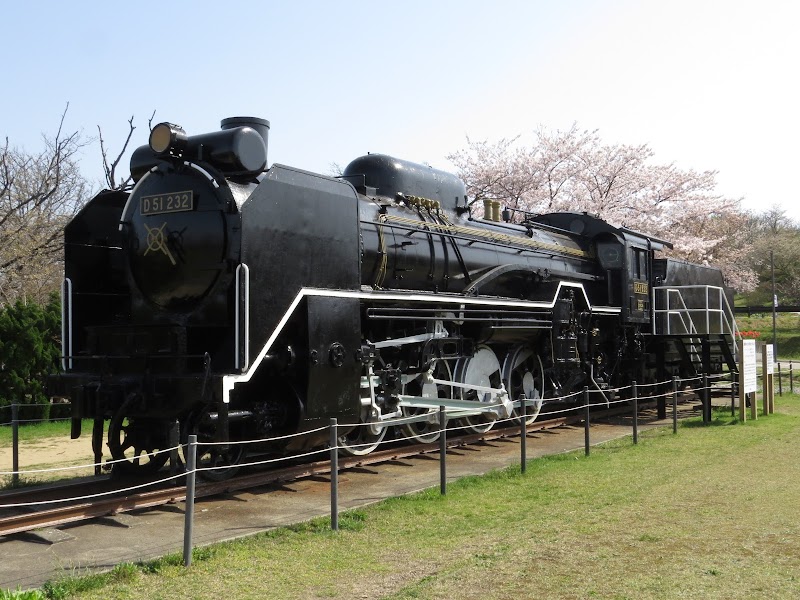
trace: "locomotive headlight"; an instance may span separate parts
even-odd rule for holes
[[[175,155],[180,154],[186,146],[187,138],[185,131],[180,126],[166,122],[156,125],[151,131],[149,141],[149,145],[152,150],[159,154],[169,153]]]

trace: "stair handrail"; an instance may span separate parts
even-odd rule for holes
[[[733,308],[728,301],[728,297],[723,292],[722,288],[719,288],[724,304],[726,310],[725,315],[725,323],[730,330],[731,346],[732,352],[735,360],[738,364],[738,345],[737,341],[742,337],[735,318]]]
[[[697,328],[691,315],[691,310],[687,307],[682,295],[678,286],[663,286],[653,288],[653,309],[654,317],[659,314],[664,314],[667,316],[666,323],[666,334],[672,334],[671,327],[672,320],[668,317],[677,317],[683,328],[682,334],[695,334],[699,333]],[[656,294],[659,290],[666,292],[666,309],[657,309]],[[675,307],[671,307],[670,298],[674,294],[680,304]],[[653,323],[658,323],[655,319]]]
[[[683,329],[681,333],[690,335],[688,349],[692,362],[701,355],[696,347],[699,342],[699,338],[693,336],[700,335],[692,317],[690,309],[687,307],[680,290],[673,286],[666,286],[653,289],[653,302],[654,324],[658,322],[654,317],[659,313],[664,313],[666,316],[666,323],[667,335],[672,334],[671,328],[672,317],[677,317],[678,322],[682,325]],[[657,309],[656,297],[655,294],[657,290],[664,290],[666,293],[666,309]],[[671,307],[670,299],[671,295],[676,295],[679,305],[675,307]]]
[[[738,348],[737,340],[740,334],[733,311],[723,288],[718,286],[702,285],[684,285],[680,286],[658,286],[653,288],[653,307],[654,327],[657,327],[656,315],[665,313],[667,317],[667,334],[671,333],[671,321],[670,316],[679,315],[681,323],[685,325],[684,312],[691,325],[692,331],[686,330],[687,334],[698,333],[711,334],[711,314],[719,314],[719,333],[729,341],[734,357],[737,358]],[[704,295],[705,301],[704,306],[687,308],[682,291],[695,289],[706,290]],[[705,332],[700,332],[696,325],[691,313],[701,311],[705,314]],[[664,292],[666,296],[666,309],[657,309],[657,292]],[[671,295],[677,295],[681,305],[673,309],[671,308],[670,299]],[[712,291],[718,295],[718,308],[712,308],[710,299]]]

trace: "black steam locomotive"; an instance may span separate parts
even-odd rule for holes
[[[80,435],[81,418],[94,418],[93,445],[99,457],[107,419],[109,451],[123,469],[140,473],[163,467],[171,431],[224,443],[203,449],[204,464],[220,466],[219,477],[229,474],[241,457],[240,446],[223,442],[309,433],[266,444],[265,450],[283,452],[324,445],[328,433],[317,431],[335,416],[344,424],[341,446],[355,455],[373,450],[397,416],[418,416],[399,426],[404,435],[430,442],[438,437],[435,409],[443,403],[469,430],[486,431],[497,417],[513,415],[522,397],[528,399],[527,419],[535,418],[544,398],[561,397],[587,386],[602,393],[633,380],[649,383],[679,372],[716,369],[730,358],[724,301],[719,271],[654,257],[668,242],[612,225],[590,214],[564,213],[537,215],[499,210],[499,203],[487,201],[483,218],[474,215],[461,180],[451,174],[384,155],[367,155],[350,162],[341,177],[333,178],[281,165],[267,169],[267,120],[239,117],[222,120],[221,131],[191,137],[169,122],[154,126],[148,143],[131,156],[132,192],[100,192],[66,228],[63,297],[63,373],[51,381],[53,393],[72,398],[73,437]]]

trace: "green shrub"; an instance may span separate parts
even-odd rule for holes
[[[51,296],[50,302],[46,306],[30,303],[19,302],[0,308],[0,407],[14,403],[40,405],[20,408],[19,418],[23,420],[49,419],[50,415],[50,404],[45,392],[44,381],[46,376],[58,371],[61,353],[60,344],[60,302],[56,296]]]

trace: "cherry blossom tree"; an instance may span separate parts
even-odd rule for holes
[[[574,124],[569,130],[555,132],[542,128],[536,131],[534,143],[529,146],[522,144],[519,137],[495,142],[467,140],[467,147],[448,156],[465,182],[473,202],[489,199],[501,200],[506,207],[538,213],[560,211],[591,212],[614,224],[673,241],[676,247],[672,255],[699,263],[713,264],[722,268],[730,285],[741,291],[753,289],[757,283],[755,271],[745,262],[749,240],[742,232],[743,213],[740,208],[740,199],[727,198],[716,191],[716,172],[681,169],[674,164],[655,164],[653,150],[647,145],[605,144],[596,131],[581,130]]]

